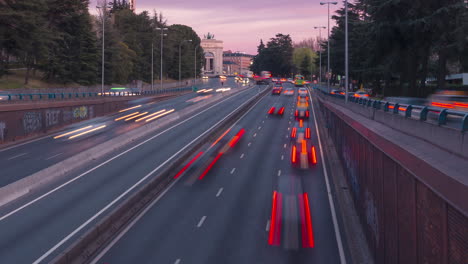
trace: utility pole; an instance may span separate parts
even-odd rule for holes
[[[319,62],[319,84],[321,84],[322,70],[322,63],[321,48],[322,50],[320,43],[319,46],[319,59],[320,57]],[[325,29],[327,27],[323,26],[317,26],[319,27],[314,27],[314,29],[319,29],[319,40],[321,40],[321,29]]]
[[[163,89],[163,37],[168,35],[163,33],[169,29],[167,28],[157,28],[155,29],[160,31],[161,47],[160,45],[161,50],[160,53],[161,51],[160,72],[160,89]]]
[[[348,103],[348,97],[349,73],[349,62],[348,43],[348,2],[349,1],[345,0],[345,103]]]
[[[328,6],[328,41],[327,39],[328,45],[328,49],[327,47],[328,55],[327,57],[328,63],[327,69],[328,67],[327,74],[327,85],[328,93],[330,93],[330,80],[331,76],[330,67],[330,4],[337,5],[337,2],[332,2],[328,1],[330,2],[320,2],[320,5],[324,5],[327,4]]]
[[[179,85],[181,85],[181,47],[184,42],[192,42],[191,38],[190,40],[185,40],[181,41],[181,43],[179,45]]]
[[[101,14],[102,22],[102,59],[101,78],[101,96],[104,96],[104,68],[105,48],[105,20],[106,6],[104,5],[102,6],[96,6],[96,8],[101,9],[102,7],[102,16]]]

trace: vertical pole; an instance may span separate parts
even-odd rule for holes
[[[198,46],[197,45],[194,49],[194,77],[195,83],[196,85],[197,77],[197,50]]]
[[[328,53],[327,59],[328,61],[328,65],[327,76],[328,74],[327,83],[327,92],[330,93],[330,80],[331,76],[330,71],[330,13],[329,15],[330,9],[330,3],[328,3],[328,29],[327,27],[328,33],[328,41],[327,39],[328,45],[328,49],[327,47]]]
[[[348,2],[349,1],[345,0],[345,103],[349,102],[348,101],[348,92],[349,78],[348,80],[349,74],[349,67],[348,69],[349,64],[348,43]]]
[[[163,36],[164,32],[162,27],[161,30],[161,56],[160,60],[161,58],[160,65],[161,63],[160,68],[160,88],[162,91],[163,87]]]
[[[151,55],[151,89],[153,92],[154,88],[154,44],[152,40],[151,50],[152,48]]]
[[[179,85],[181,85],[181,51],[182,41],[179,45]]]
[[[105,95],[104,94],[104,64],[105,40],[105,6],[103,6],[102,9],[102,75],[102,79],[101,92],[101,96]]]

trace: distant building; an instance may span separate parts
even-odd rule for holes
[[[136,7],[136,0],[129,0],[130,8],[132,11],[135,11]]]
[[[243,52],[233,52],[229,50],[230,51],[227,51],[223,52],[223,70],[226,74],[230,75],[237,74],[241,74],[245,75],[247,73],[246,72],[250,71],[250,66],[252,63],[254,56],[255,55],[250,55]]]
[[[223,74],[223,41],[210,38],[206,38],[201,40],[200,46],[202,47],[204,51],[205,65],[203,69],[203,75],[214,76]]]

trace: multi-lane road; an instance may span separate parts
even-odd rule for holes
[[[194,180],[187,172],[175,182],[95,259],[95,263],[342,263],[347,254],[343,250],[343,242],[335,215],[333,201],[329,196],[328,176],[324,170],[323,157],[313,110],[308,123],[312,129],[311,142],[316,146],[318,163],[305,171],[291,166],[291,130],[295,122],[296,96],[279,96],[267,94],[238,121],[237,125],[246,131],[239,143],[219,160],[202,180]],[[241,91],[199,111],[189,118],[175,123],[141,139],[128,147],[105,156],[68,175],[65,181],[18,200],[0,209],[0,263],[48,263],[126,197],[152,178],[157,176],[159,171],[200,136],[266,86],[260,86]],[[0,161],[8,170],[8,178],[18,179],[131,129],[129,123],[110,128],[113,132],[103,132],[86,137],[79,141],[67,140],[57,141],[50,137],[1,152]],[[150,106],[151,113],[160,109],[181,109],[196,95],[186,95]],[[274,104],[285,105],[284,117],[266,114]],[[34,168],[22,168],[25,161]],[[125,114],[108,117],[112,121]],[[24,152],[28,154],[7,160]],[[17,167],[19,176],[15,174]]]

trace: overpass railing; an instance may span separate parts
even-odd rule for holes
[[[363,105],[361,107],[372,108],[393,114],[401,115],[413,119],[421,121],[428,121],[428,116],[434,117],[437,125],[442,126],[444,125],[458,129],[463,132],[468,130],[468,112],[464,112],[451,109],[421,105],[406,104],[382,100],[377,100],[369,98],[349,96],[347,101],[354,104]],[[339,94],[331,94],[317,87],[312,87],[315,89],[328,96],[345,100],[345,95]]]

